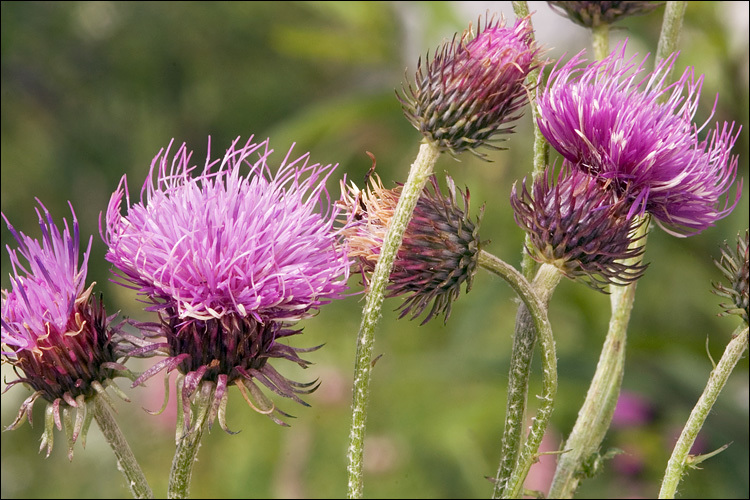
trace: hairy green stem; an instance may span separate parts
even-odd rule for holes
[[[748,347],[748,326],[738,328],[728,344],[721,358],[709,377],[706,387],[692,411],[669,459],[658,498],[674,499],[677,487],[686,469],[694,459],[689,453],[700,430],[732,371]]]
[[[363,493],[363,465],[364,439],[369,391],[372,352],[374,344],[374,331],[381,315],[381,310],[392,267],[406,228],[411,218],[417,202],[440,154],[437,146],[425,140],[421,145],[416,159],[411,168],[383,242],[380,255],[371,278],[357,341],[354,375],[352,414],[348,451],[348,498],[361,498]]]
[[[609,46],[609,35],[610,27],[608,23],[602,23],[592,27],[592,41],[594,57],[595,59],[600,61],[607,57],[610,53]]]
[[[667,1],[666,5],[660,37],[657,47],[655,63],[657,64],[678,49],[680,32],[681,32],[684,16],[687,5],[687,1]],[[671,81],[671,70],[666,80]]]
[[[496,477],[493,494],[494,499],[502,497],[508,482],[515,468],[523,440],[522,432],[525,427],[526,406],[531,363],[537,338],[533,320],[527,306],[522,303],[517,312],[510,365],[505,424],[501,448],[501,460]],[[562,276],[556,267],[544,263],[540,268],[532,284],[532,290],[547,308],[551,296]]]
[[[502,460],[493,492],[494,497],[511,495],[515,497],[519,495],[526,475],[536,457],[537,451],[551,414],[557,387],[557,368],[554,341],[547,315],[547,304],[550,295],[561,278],[560,274],[554,266],[542,265],[532,285],[513,267],[485,251],[481,251],[479,257],[479,265],[505,279],[521,299],[533,322],[533,327],[527,330],[536,330],[541,340],[542,348],[543,380],[543,393],[540,397],[540,406],[520,458],[516,464],[515,455],[510,465],[512,469],[506,473],[500,474],[504,469]],[[525,387],[522,401],[525,406]]]
[[[532,117],[534,138],[533,145],[533,163],[532,178],[535,179],[539,174],[543,172],[549,162],[549,144],[544,137],[537,124],[537,118],[539,114],[537,106],[535,105],[539,89],[541,70],[537,67],[529,72],[526,80],[529,91],[531,112]],[[538,263],[530,257],[524,248],[522,252],[522,271],[527,280],[531,280],[538,268]],[[523,18],[529,15],[528,5],[526,1],[513,1],[512,3],[515,15],[519,18]],[[525,244],[527,247],[531,246],[530,236],[526,233],[525,240]],[[533,25],[529,19],[529,25],[531,26],[532,42],[534,39]]]
[[[203,434],[207,425],[207,418],[212,399],[214,388],[214,384],[203,382],[198,390],[192,405],[195,416],[191,423],[191,429],[187,432],[181,433],[173,459],[168,486],[168,498],[188,498],[193,469]],[[183,425],[182,419],[178,419],[176,425]],[[177,392],[181,393],[179,386]]]
[[[596,458],[601,444],[611,423],[619,393],[624,370],[627,329],[634,301],[637,281],[625,286],[610,285],[610,298],[612,311],[607,334],[595,373],[573,429],[564,446],[565,453],[560,456],[550,489],[548,498],[571,498],[575,492],[580,481],[584,463],[589,463]],[[634,238],[640,245],[646,245],[647,220],[639,225]],[[633,258],[627,264],[634,264],[638,258]]]
[[[97,395],[92,401],[93,413],[95,419],[105,438],[114,452],[117,459],[118,467],[126,477],[130,491],[134,498],[154,498],[152,491],[128,443],[122,433],[105,398]]]

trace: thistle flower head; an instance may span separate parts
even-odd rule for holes
[[[635,281],[644,273],[647,266],[639,263],[626,263],[626,259],[640,258],[643,252],[643,246],[635,244],[634,232],[643,221],[628,216],[628,205],[615,197],[610,189],[594,177],[564,164],[555,178],[554,168],[548,168],[543,175],[538,176],[529,190],[524,178],[520,191],[515,182],[511,194],[511,204],[517,224],[528,233],[532,246],[525,249],[537,262],[545,262],[556,266],[565,276],[580,281],[602,292],[607,284],[623,285]]]
[[[528,17],[517,21],[513,28],[506,28],[504,22],[486,18],[483,28],[481,17],[478,22],[476,36],[469,27],[458,39],[457,33],[450,43],[445,43],[436,51],[432,61],[427,54],[424,65],[419,61],[414,84],[404,88],[404,97],[397,94],[407,118],[424,137],[444,151],[448,151],[454,156],[467,149],[480,157],[486,156],[476,150],[481,146],[495,147],[490,143],[497,134],[513,132],[512,122],[521,116],[526,96],[524,81],[528,73],[538,65],[537,58],[539,50],[534,42],[530,21]]]
[[[627,193],[631,207],[630,214],[650,213],[664,230],[676,236],[687,236],[698,233],[730,213],[736,205],[741,192],[741,181],[737,183],[736,194],[729,193],[736,178],[738,159],[730,154],[740,131],[734,132],[734,124],[718,126],[702,140],[699,136],[705,126],[693,124],[704,76],[695,79],[692,67],[688,68],[676,82],[666,85],[666,79],[674,64],[676,53],[659,63],[652,73],[642,76],[644,62],[634,63],[635,56],[625,59],[625,42],[606,59],[583,66],[580,53],[563,66],[554,68],[538,100],[540,130],[553,147],[577,168],[608,182],[621,198]]]
[[[155,156],[139,202],[131,205],[124,177],[110,201],[101,235],[109,246],[106,259],[113,263],[122,284],[138,290],[151,304],[148,309],[160,312],[160,322],[143,327],[148,336],[163,336],[167,342],[143,344],[130,355],[163,354],[168,356],[136,380],[136,385],[162,369],[178,369],[184,378],[182,393],[183,407],[189,409],[189,399],[205,381],[214,395],[210,423],[218,415],[224,430],[223,409],[228,385],[237,385],[259,411],[273,415],[277,411],[254,384],[256,380],[275,392],[301,402],[296,394],[311,387],[286,380],[267,363],[268,358],[281,357],[306,365],[297,355],[300,350],[276,342],[296,332],[286,329],[289,324],[312,315],[324,304],[343,297],[350,268],[346,249],[333,225],[338,211],[332,208],[324,183],[336,166],[309,164],[309,154],[290,161],[291,149],[275,174],[267,164],[271,151],[266,140],[257,144],[250,139],[243,147],[236,139],[221,160],[211,161],[210,154],[202,171],[196,177],[185,144],[170,158],[169,147]],[[121,215],[122,198],[126,198],[127,214]]]
[[[105,397],[105,387],[114,385],[111,379],[126,369],[116,362],[122,355],[113,337],[116,329],[109,326],[112,317],[107,317],[102,303],[91,298],[94,282],[86,289],[87,264],[91,248],[91,239],[79,263],[79,225],[72,207],[72,232],[66,220],[62,234],[44,205],[38,200],[41,210],[36,209],[43,235],[41,242],[15,230],[6,217],[1,215],[18,244],[17,250],[6,245],[12,266],[11,289],[2,291],[2,359],[12,365],[19,378],[11,382],[8,388],[20,382],[29,386],[35,391],[22,405],[17,418],[8,428],[14,429],[21,425],[25,416],[31,424],[33,404],[40,396],[48,402],[44,432],[40,452],[46,445],[48,457],[53,447],[53,425],[60,429],[65,425],[69,446],[68,456],[72,460],[74,444],[80,434],[84,439],[93,413],[87,413],[87,406],[98,393]],[[74,424],[72,418],[73,408],[76,414]]]
[[[481,213],[475,224],[469,217],[469,192],[459,192],[463,200],[463,208],[458,205],[455,183],[447,177],[448,195],[442,193],[434,174],[418,200],[393,266],[386,297],[409,295],[399,308],[401,318],[409,314],[413,320],[423,313],[432,301],[432,307],[421,324],[426,323],[435,316],[444,313],[446,322],[450,314],[452,304],[460,294],[462,284],[466,282],[466,292],[470,290],[477,264],[480,242],[478,233]],[[342,180],[342,201],[350,222],[343,231],[350,248],[350,255],[358,259],[364,279],[374,271],[388,227],[401,193],[402,186],[386,190],[376,173],[369,175],[369,188],[363,191],[352,184],[346,186]]]
[[[661,6],[665,2],[639,1],[547,1],[551,8],[559,14],[582,26],[590,28],[604,24],[611,24],[623,18],[647,13]]]
[[[749,310],[748,290],[749,286],[748,241],[748,231],[746,230],[744,238],[738,233],[736,249],[725,242],[721,249],[720,261],[714,261],[726,280],[726,283],[714,283],[714,293],[731,300],[732,304],[719,304],[726,311],[719,315],[732,314],[737,314],[748,324]]]

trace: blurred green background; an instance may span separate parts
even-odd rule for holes
[[[337,174],[360,183],[370,164],[366,150],[376,155],[379,173],[388,187],[405,179],[421,138],[403,116],[393,90],[413,74],[418,59],[489,10],[513,20],[511,2],[59,2],[1,2],[1,177],[2,211],[17,229],[39,237],[34,196],[44,202],[57,221],[70,217],[67,200],[73,203],[84,235],[94,235],[88,278],[104,296],[109,311],[149,321],[130,292],[111,283],[105,245],[98,236],[98,217],[124,172],[135,199],[154,155],[171,140],[187,143],[198,163],[205,158],[208,135],[218,157],[236,136],[269,137],[279,163],[293,142],[298,156],[309,151],[314,162],[339,164]],[[712,369],[705,345],[717,360],[739,319],[718,317],[720,298],[711,293],[711,282],[722,279],[712,260],[720,255],[718,245],[748,228],[748,2],[689,2],[678,63],[706,75],[697,122],[707,120],[717,92],[718,106],[712,121],[735,121],[744,127],[736,147],[745,184],[742,200],[732,214],[698,236],[679,240],[657,229],[651,232],[646,258],[652,265],[639,283],[630,329],[623,392],[646,403],[645,418],[613,426],[604,445],[625,450],[600,475],[581,484],[578,498],[655,498],[673,444]],[[498,462],[511,338],[516,306],[512,292],[503,281],[480,269],[470,294],[460,296],[448,323],[396,320],[397,299],[386,301],[373,355],[383,355],[373,372],[365,458],[365,498],[489,498]],[[315,364],[306,371],[277,362],[275,366],[295,380],[322,379],[321,389],[307,398],[311,409],[275,397],[280,408],[297,416],[289,429],[280,427],[248,408],[235,388],[230,391],[228,426],[241,434],[229,436],[216,427],[204,440],[192,483],[192,497],[345,497],[346,457],[355,343],[363,301],[359,294],[330,305],[303,324],[306,333],[291,341],[300,348],[325,343],[322,349],[307,356]],[[43,425],[43,404],[36,405],[34,425],[2,433],[1,497],[129,497],[125,482],[97,428],[92,427],[85,450],[76,445],[74,462],[67,461],[64,436],[56,432],[56,447],[48,459],[36,453]],[[555,450],[572,426],[594,370],[608,322],[609,298],[580,285],[563,281],[552,299],[551,314],[559,361],[559,391],[546,448]],[[512,183],[531,169],[531,124],[528,111],[500,152],[490,152],[491,163],[470,156],[440,158],[435,171],[470,189],[473,216],[486,203],[481,233],[489,251],[518,266],[523,238],[507,202]],[[688,474],[679,489],[683,498],[748,498],[748,365],[746,357],[737,367],[700,435],[701,453],[731,442],[730,448]],[[160,407],[164,389],[157,376],[144,388],[126,390],[133,402],[117,402],[120,422],[157,496],[164,496],[174,445],[174,397],[166,414],[152,417],[142,410]],[[552,12],[545,2],[529,2],[538,39],[553,59],[588,48],[588,32]],[[655,52],[662,9],[618,23],[611,42],[629,37],[628,52]],[[18,385],[2,395],[2,427],[9,426],[29,391]],[[547,490],[552,460],[546,457],[533,468],[528,488]],[[7,253],[2,251],[3,288],[9,287]],[[16,246],[3,223],[2,243]],[[540,386],[538,364],[532,382],[532,392]],[[133,361],[132,368],[140,371],[152,363]],[[338,183],[332,179],[328,189],[338,197]],[[361,290],[358,277],[351,278],[352,290]],[[16,378],[5,364],[4,379]]]

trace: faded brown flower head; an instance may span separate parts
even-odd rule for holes
[[[432,307],[421,324],[444,312],[446,322],[450,314],[452,302],[459,296],[462,284],[466,282],[466,292],[470,290],[477,263],[480,244],[478,231],[481,213],[475,224],[469,217],[469,192],[460,192],[464,207],[458,206],[455,185],[451,178],[447,177],[448,195],[442,193],[434,174],[418,201],[412,218],[407,227],[391,273],[387,297],[408,295],[399,308],[403,317],[410,314],[412,320],[423,313],[432,301]],[[349,244],[350,256],[356,258],[365,283],[377,263],[388,226],[400,197],[402,186],[391,189],[385,189],[376,173],[369,177],[369,189],[361,190],[353,184],[346,186],[342,180],[342,204],[348,214],[348,223],[343,233]]]
[[[585,27],[594,27],[603,24],[611,24],[623,18],[631,16],[645,14],[663,5],[666,2],[638,1],[547,1],[551,8],[561,15],[568,18],[575,23]]]

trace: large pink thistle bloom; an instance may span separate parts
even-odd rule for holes
[[[734,124],[722,124],[704,134],[708,120],[700,126],[693,122],[698,106],[703,80],[702,75],[696,79],[693,68],[688,67],[676,82],[667,85],[667,76],[673,68],[677,53],[660,62],[653,72],[643,75],[645,59],[639,63],[625,57],[626,42],[604,59],[585,65],[580,53],[562,66],[553,68],[546,85],[538,94],[539,126],[545,137],[555,149],[576,167],[600,179],[620,196],[628,196],[631,204],[630,215],[650,213],[662,228],[677,236],[688,236],[702,231],[730,213],[736,205],[741,192],[741,181],[736,184],[736,194],[730,192],[736,178],[739,157],[730,155],[741,129],[734,131]]]
[[[301,331],[286,328],[293,322],[311,316],[324,304],[344,296],[350,265],[342,238],[334,226],[337,210],[332,205],[324,183],[337,166],[310,164],[308,154],[291,160],[291,149],[275,173],[267,164],[271,152],[267,141],[252,143],[252,138],[243,145],[236,139],[221,160],[209,159],[197,176],[185,144],[170,158],[169,147],[155,157],[138,203],[131,204],[125,177],[111,197],[101,235],[109,246],[106,259],[113,263],[121,284],[135,289],[150,302],[149,310],[159,311],[161,322],[150,327],[154,336],[165,336],[166,342],[142,345],[133,355],[145,354],[157,349],[168,356],[136,380],[136,385],[161,370],[178,368],[184,376],[182,395],[187,425],[190,398],[204,380],[216,384],[210,422],[225,405],[227,386],[235,384],[256,409],[271,415],[275,409],[254,384],[258,381],[278,394],[303,402],[295,394],[310,392],[310,384],[300,384],[286,380],[267,363],[269,358],[287,358],[304,367],[309,363],[297,355],[301,350],[276,341]],[[121,214],[123,198],[128,212]],[[221,427],[227,428],[219,412]]]

